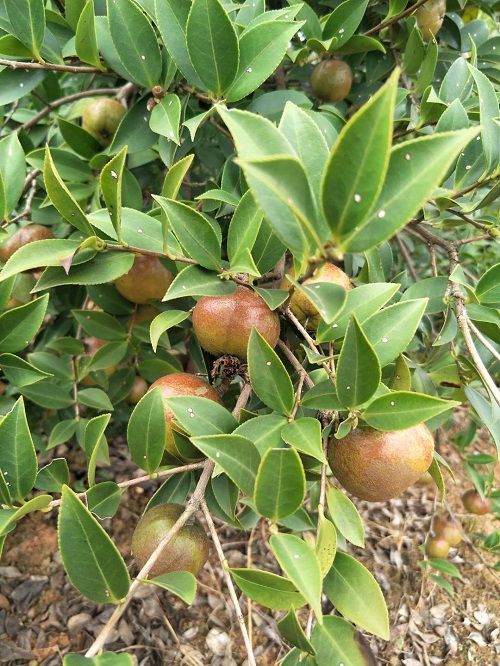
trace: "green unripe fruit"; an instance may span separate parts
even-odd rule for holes
[[[429,537],[425,545],[425,550],[426,554],[429,558],[433,558],[446,559],[449,553],[450,545],[448,541],[442,535],[438,535],[433,537]]]
[[[357,427],[345,437],[339,440],[332,437],[328,444],[327,454],[330,468],[341,484],[354,496],[369,501],[384,501],[395,497],[418,480],[429,467],[433,459],[434,443],[432,434],[423,423],[405,430],[392,432],[378,431],[370,427]]]
[[[462,502],[467,512],[477,515],[483,515],[487,513],[491,510],[491,501],[488,497],[482,498],[481,495],[474,489],[470,489],[462,495]]]
[[[145,379],[140,376],[135,376],[134,382],[130,391],[125,400],[130,404],[134,405],[138,403],[148,390],[148,385]]]
[[[35,241],[49,239],[53,239],[54,237],[53,233],[45,226],[37,224],[28,224],[17,231],[9,238],[6,240],[0,248],[0,261],[5,262],[19,249],[25,245]]]
[[[167,291],[173,280],[173,276],[171,272],[163,266],[157,257],[151,256],[137,255],[131,268],[128,272],[115,280],[115,286],[117,290],[123,297],[136,304],[145,304],[152,300],[161,300]]]
[[[191,516],[185,524],[164,548],[159,558],[148,574],[150,578],[176,571],[188,571],[196,576],[208,558],[209,552],[209,540],[202,525],[195,516]],[[134,532],[132,540],[132,555],[141,570],[162,540],[184,512],[184,508],[181,504],[169,503],[164,503],[156,506],[147,511],[141,518]]]
[[[106,147],[110,145],[113,139],[115,133],[123,117],[127,112],[123,105],[116,100],[111,98],[101,97],[91,102],[85,107],[82,117],[82,128],[94,136],[102,147]]]
[[[446,11],[446,0],[427,0],[422,6],[418,7],[415,13],[418,28],[419,28],[422,34],[422,38],[427,41],[440,30],[443,23]]]
[[[236,356],[246,360],[248,343],[253,326],[261,334],[272,348],[277,344],[280,332],[280,324],[278,314],[271,310],[262,298],[252,290],[240,285],[233,294],[226,296],[205,296],[199,300],[193,310],[192,317],[193,330],[201,346],[208,352],[216,356],[227,354]]]
[[[462,540],[462,535],[460,530],[453,522],[449,521],[441,516],[435,516],[432,524],[434,532],[439,535],[444,537],[452,547],[456,547]]]
[[[314,94],[317,98],[326,102],[338,102],[344,99],[348,95],[352,85],[352,71],[350,67],[346,62],[335,59],[321,61],[313,70],[310,80],[311,87]]]

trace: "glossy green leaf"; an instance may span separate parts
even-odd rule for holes
[[[500,126],[498,122],[499,112],[499,104],[494,86],[485,74],[472,65],[467,63],[475,82],[478,93],[482,143],[484,154],[486,158],[486,169],[484,175],[486,175],[497,170],[500,160]]]
[[[148,391],[135,407],[128,423],[127,435],[128,445],[132,458],[136,464],[150,474],[154,472],[160,464],[165,446],[166,430],[166,424],[163,400],[160,388],[156,387],[155,389]]]
[[[397,359],[396,359],[392,376],[387,387],[394,391],[411,391],[411,373],[407,362],[403,355],[399,354]]]
[[[260,455],[254,444],[248,439],[240,435],[230,434],[216,435],[192,437],[192,443],[208,457],[218,464],[235,484],[248,496],[253,496],[256,475],[260,460]]]
[[[422,394],[405,391],[399,391],[380,396],[371,402],[361,415],[368,424],[379,430],[392,431],[403,430],[423,422],[459,405],[458,401],[446,400]]]
[[[441,313],[444,309],[444,298],[448,282],[448,278],[444,277],[432,277],[430,278],[425,278],[411,285],[402,295],[401,301],[416,299],[426,299],[427,303],[425,310],[425,314],[434,314]]]
[[[87,285],[103,284],[114,280],[129,271],[134,261],[134,255],[130,252],[109,252],[98,254],[89,261],[77,265],[73,265],[68,273],[61,267],[52,266],[46,269],[36,284],[32,291],[36,292],[56,286],[72,284]]]
[[[87,474],[90,487],[95,484],[95,478],[96,466],[99,461],[109,463],[109,457],[107,443],[104,433],[107,426],[110,420],[111,414],[108,413],[97,416],[86,422],[84,433],[84,440],[83,444],[87,459]]]
[[[260,415],[245,422],[236,429],[234,433],[245,437],[251,440],[259,452],[262,457],[269,448],[278,448],[282,446],[282,441],[281,434],[283,427],[287,422],[286,417],[276,414],[270,414],[266,415]]]
[[[204,85],[205,89],[219,96],[223,95],[229,88],[235,79],[238,70],[239,58],[239,48],[237,35],[234,27],[224,7],[219,0],[193,0],[186,25],[186,39],[189,56],[194,69]]]
[[[90,361],[85,367],[85,371],[90,371],[103,370],[119,363],[124,359],[129,349],[129,343],[126,341],[117,341],[115,342],[110,342],[99,348]]]
[[[418,78],[415,87],[415,94],[422,94],[433,81],[438,60],[439,49],[436,38],[429,41],[425,55],[418,73]],[[457,127],[453,129],[461,129]]]
[[[259,467],[255,484],[254,499],[257,512],[275,522],[295,512],[301,505],[304,499],[306,487],[304,470],[298,453],[293,449],[274,448],[268,450],[262,458]]]
[[[216,296],[228,295],[233,294],[236,290],[237,286],[235,282],[226,280],[221,280],[217,275],[217,273],[206,270],[198,266],[191,265],[181,271],[176,277],[170,286],[166,294],[162,300],[165,301],[187,296],[203,296],[207,295]]]
[[[307,652],[314,655],[316,651],[308,639],[301,625],[298,620],[294,610],[290,610],[281,620],[277,622],[277,627],[283,637],[292,645],[297,647],[303,652]]]
[[[105,203],[109,213],[113,227],[116,233],[117,238],[121,243],[121,227],[123,175],[127,152],[127,147],[125,147],[117,154],[102,168],[100,179],[100,185]]]
[[[0,352],[16,352],[22,350],[28,345],[39,329],[43,322],[48,303],[48,294],[26,304],[5,312],[0,315]]]
[[[337,533],[335,527],[331,521],[325,517],[321,510],[318,516],[318,527],[315,548],[316,555],[320,566],[322,577],[324,578],[331,568],[336,554],[337,544]]]
[[[183,504],[190,490],[192,479],[192,472],[186,472],[173,475],[167,478],[166,480],[153,495],[147,505],[147,510],[161,503],[171,502]]]
[[[181,105],[178,95],[170,94],[164,97],[153,109],[151,113],[150,126],[153,131],[180,145],[179,132],[179,126],[181,115]]]
[[[250,191],[247,191],[241,199],[235,210],[230,223],[228,231],[227,246],[228,256],[232,270],[242,261],[241,257],[246,255],[244,253],[250,251],[254,244],[261,226],[263,216],[262,212],[256,203]]]
[[[158,137],[151,129],[149,123],[150,113],[147,108],[147,102],[148,96],[142,97],[130,108],[122,119],[114,136],[111,145],[108,149],[109,154],[114,154],[118,152],[127,145],[129,155],[146,150],[158,141]]]
[[[88,388],[78,391],[77,396],[77,401],[84,405],[98,410],[99,411],[107,410],[111,411],[113,410],[113,406],[106,393],[102,389],[96,388]]]
[[[224,407],[207,398],[195,396],[177,396],[165,399],[167,405],[174,414],[175,418],[186,431],[193,436],[227,434],[231,433],[238,425],[236,420],[228,410]]]
[[[181,310],[168,310],[160,314],[151,322],[150,333],[151,344],[155,353],[157,350],[157,346],[160,338],[164,332],[184,321],[189,317],[189,313]]]
[[[294,390],[289,376],[281,360],[267,342],[254,327],[250,336],[248,348],[248,369],[252,388],[260,399],[269,407],[285,414],[290,414],[294,404]]]
[[[301,539],[291,534],[273,534],[270,539],[270,546],[278,562],[285,573],[308,602],[316,615],[317,621],[322,622],[321,609],[321,601],[322,579],[319,562],[313,549]]]
[[[103,68],[100,58],[97,39],[95,20],[95,15],[94,0],[87,0],[87,1],[80,15],[76,29],[75,46],[76,52],[79,58],[84,62],[99,68]]]
[[[364,220],[372,208],[381,191],[389,162],[392,134],[393,114],[398,76],[397,71],[389,80],[352,118],[343,128],[334,146],[324,170],[321,189],[324,214],[336,242],[340,242]]]
[[[375,392],[380,384],[381,376],[380,362],[376,353],[354,315],[353,315],[345,336],[337,366],[336,389],[339,400],[346,407],[351,409],[366,402]]]
[[[123,600],[129,590],[130,580],[126,565],[116,547],[110,538],[70,488],[64,485],[63,490],[58,522],[59,545],[62,562],[71,583],[84,596],[97,603],[118,603]]]
[[[358,561],[346,553],[337,552],[332,568],[324,581],[324,588],[327,596],[340,613],[367,631],[388,640],[390,635],[387,609],[383,595],[373,575]]]
[[[377,661],[367,642],[352,624],[337,616],[324,616],[322,625],[316,624],[312,632],[311,641],[316,651],[317,664],[343,664],[343,666],[377,666]]]
[[[48,464],[39,470],[37,474],[34,486],[36,489],[52,492],[61,492],[63,485],[67,485],[70,480],[70,473],[66,459],[62,458],[55,458]]]
[[[150,89],[160,82],[162,60],[155,32],[149,19],[141,10],[136,3],[131,0],[120,0],[119,4],[112,0],[107,0],[107,16],[110,36],[119,57],[131,80],[140,85]]]
[[[494,304],[500,302],[500,263],[497,263],[486,271],[480,278],[476,286],[475,293],[481,303],[490,303]]]
[[[229,570],[235,582],[243,593],[249,598],[265,607],[275,610],[289,610],[295,608],[300,608],[306,604],[306,600],[297,590],[293,582],[287,579],[272,573],[255,569],[238,568]]]
[[[119,506],[122,493],[123,492],[115,482],[111,481],[106,481],[92,486],[86,493],[87,506],[90,512],[94,514],[100,519],[110,518],[114,516]]]
[[[0,354],[0,367],[9,382],[19,387],[27,386],[42,380],[52,375],[39,369],[30,363],[15,355],[6,353],[7,354]]]
[[[287,280],[292,284],[310,300],[319,312],[323,321],[330,325],[335,319],[336,321],[342,312],[347,300],[347,291],[343,286],[329,282],[323,282],[319,279],[313,283],[307,284],[298,283],[292,276],[287,275]]]
[[[427,470],[436,484],[440,494],[440,498],[443,503],[446,496],[446,488],[443,476],[440,468],[436,458],[433,458],[430,466],[428,470]]]
[[[80,244],[79,241],[54,239],[44,239],[46,240],[34,241],[23,246],[12,255],[3,268],[0,274],[0,281],[5,280],[18,273],[39,268],[42,266],[60,266],[63,260],[73,256]]]
[[[4,206],[0,206],[0,214],[6,219],[16,206],[23,192],[26,167],[26,161],[24,151],[18,138],[17,133],[12,133],[0,141],[0,172],[5,190],[1,198]]]
[[[421,68],[425,53],[425,48],[421,33],[416,24],[415,24],[409,35],[403,54],[402,68],[404,72],[410,76],[415,76]]]
[[[433,190],[437,187],[460,150],[477,132],[477,127],[473,129],[442,133],[418,138],[398,145],[392,149],[390,160],[383,188],[371,213],[359,225],[359,231],[353,231],[342,240],[343,251],[355,252],[367,250],[391,237],[405,225],[432,194]],[[432,153],[434,158],[430,163],[428,155]]]
[[[225,96],[228,102],[235,102],[245,97],[255,90],[273,73],[284,57],[289,41],[300,27],[300,23],[285,21],[274,21],[255,25],[244,31],[239,40],[240,57],[238,70],[234,79]]]
[[[186,604],[192,604],[196,595],[196,590],[197,584],[196,579],[193,574],[187,571],[175,571],[170,573],[161,575],[147,581],[148,584],[153,584],[174,594],[183,600]]]
[[[340,490],[330,485],[327,492],[327,498],[328,508],[332,518],[336,526],[345,538],[350,542],[360,547],[364,548],[364,529],[363,522],[356,508],[350,499]]]
[[[325,465],[327,462],[323,453],[320,421],[311,417],[304,417],[295,420],[291,423],[284,426],[281,433],[283,440],[298,450],[318,460]]]
[[[68,146],[78,154],[85,158],[90,159],[98,153],[102,151],[102,147],[94,136],[88,132],[79,125],[68,121],[61,117],[57,117],[57,121],[60,132]]]
[[[323,28],[323,39],[330,39],[335,38],[333,49],[337,48],[341,46],[352,36],[359,25],[363,17],[369,0],[346,0],[335,8],[328,18]]]
[[[90,236],[94,235],[94,231],[81,207],[74,198],[64,183],[59,174],[54,163],[49,147],[46,145],[45,159],[44,164],[44,182],[47,193],[53,205],[64,218],[72,225],[85,234]]]
[[[452,64],[446,73],[441,84],[439,92],[439,98],[450,105],[456,100],[462,103],[466,102],[472,90],[473,80],[467,61],[462,57],[458,57]]]
[[[14,3],[6,2],[5,7],[13,33],[30,51],[38,60],[41,60],[40,49],[44,41],[46,28],[45,11],[43,0],[19,0]]]
[[[306,392],[302,397],[300,404],[304,407],[309,409],[324,410],[330,410],[335,411],[343,409],[343,406],[338,399],[335,386],[330,379],[321,381]]]
[[[37,461],[35,449],[26,417],[23,398],[21,397],[16,402],[12,408],[0,422],[0,466],[10,493],[13,498],[19,501],[23,501],[25,497],[33,488],[37,472]]]
[[[0,107],[11,103],[26,95],[43,81],[48,73],[42,69],[25,71],[21,69],[11,69],[7,68],[0,72]]]
[[[190,168],[194,157],[194,153],[183,158],[174,164],[172,166],[168,171],[165,177],[162,188],[161,195],[168,199],[176,199],[183,181]]]

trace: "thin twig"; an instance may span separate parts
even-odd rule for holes
[[[309,376],[307,372],[300,363],[294,355],[288,348],[284,342],[279,339],[277,345],[279,348],[290,362],[301,377],[303,377],[306,384],[308,388],[312,388],[314,385],[314,383]]]
[[[468,325],[471,330],[485,348],[500,362],[500,354],[489,342],[477,328],[469,318]]]
[[[58,71],[69,72],[76,74],[79,73],[105,73],[105,71],[96,67],[72,65],[60,65],[49,63],[30,62],[20,61],[15,61],[7,59],[0,59],[0,65],[11,69],[38,70]]]
[[[414,266],[411,258],[406,247],[401,238],[399,234],[396,234],[395,238],[404,260],[407,266],[411,276],[415,282],[419,282],[419,277],[417,272]]]
[[[424,4],[428,0],[419,0],[415,4],[411,6],[402,12],[387,20],[382,22],[364,33],[364,36],[369,36],[377,33],[402,19],[411,14],[420,6]]]

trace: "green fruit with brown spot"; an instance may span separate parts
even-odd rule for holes
[[[429,41],[433,35],[435,36],[441,28],[443,23],[446,11],[446,0],[428,0],[424,4],[417,8],[415,15],[418,27],[422,35],[423,41]]]
[[[311,87],[313,92],[316,97],[323,101],[336,103],[342,100],[349,94],[352,84],[353,77],[351,68],[346,62],[335,59],[331,59],[322,61],[316,65],[312,72],[310,80]]]
[[[333,437],[329,440],[327,452],[330,468],[341,484],[354,496],[369,501],[384,501],[397,496],[420,478],[432,462],[434,450],[434,440],[432,434],[424,424],[420,424],[406,430],[391,432],[378,431],[370,427],[359,427],[353,430],[343,439],[338,440]]]
[[[491,501],[488,497],[482,498],[480,494],[474,489],[470,489],[462,495],[462,502],[467,512],[477,515],[483,515],[487,513],[491,510]]]
[[[115,286],[117,290],[123,297],[132,302],[138,304],[145,304],[152,300],[161,300],[164,296],[173,280],[173,276],[171,272],[163,266],[158,258],[153,256],[136,255],[134,262],[130,270],[125,274],[115,280]]]
[[[308,297],[298,289],[295,289],[290,300],[290,309],[300,322],[309,330],[316,330],[321,319],[321,317],[318,310]],[[339,285],[349,291],[352,287],[350,280],[346,273],[334,264],[330,263],[326,263],[315,271],[311,278],[306,279],[302,284],[309,285],[321,282],[325,282]],[[289,290],[291,285],[285,276],[281,286],[284,289]],[[289,273],[294,276],[293,268]]]
[[[111,98],[101,97],[89,103],[84,109],[82,117],[82,127],[88,132],[95,137],[102,147],[106,147],[110,145],[117,129],[123,117],[127,111],[121,103]]]
[[[162,377],[155,381],[149,388],[149,391],[160,386],[162,397],[165,399],[177,396],[192,396],[206,398],[222,405],[223,404],[218,394],[203,378],[187,373],[173,373]],[[187,460],[180,455],[175,444],[174,434],[174,430],[182,434],[186,434],[184,430],[174,423],[174,414],[164,401],[164,411],[166,419],[166,429],[165,450],[177,458],[183,460]],[[203,459],[204,455],[197,458],[189,458],[190,462]]]
[[[6,240],[0,248],[0,261],[5,262],[19,249],[24,246],[35,241],[50,239],[54,238],[53,233],[45,226],[37,224],[28,224],[17,231],[9,238]]]
[[[209,540],[203,527],[196,517],[191,516],[186,523],[165,547],[147,576],[151,578],[176,571],[188,571],[194,575],[198,573],[208,559],[209,551]],[[173,503],[162,503],[148,510],[141,518],[134,532],[132,540],[132,554],[139,568],[142,569],[154,551],[185,510],[182,505]]]
[[[446,559],[449,553],[450,545],[444,536],[440,535],[436,535],[438,536],[429,537],[425,545],[425,549],[426,555],[430,558]]]
[[[456,547],[462,540],[462,534],[459,528],[452,522],[442,516],[436,515],[433,520],[432,526],[434,531],[436,534],[444,537],[452,547]]]
[[[233,294],[225,296],[206,296],[201,298],[193,309],[192,318],[193,330],[202,348],[215,356],[221,356],[227,354],[235,356],[241,359],[246,359],[249,337],[254,326],[272,348],[277,344],[280,332],[280,322],[277,313],[271,310],[262,298],[252,290],[243,286],[239,286]]]

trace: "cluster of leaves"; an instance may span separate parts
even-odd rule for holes
[[[3,116],[0,144],[0,208],[5,232],[31,221],[50,227],[56,237],[19,248],[0,271],[0,304],[4,309],[14,298],[19,304],[0,313],[0,363],[5,389],[0,401],[0,543],[24,514],[60,504],[59,529],[63,563],[74,586],[93,601],[119,603],[130,591],[130,579],[125,563],[97,519],[115,515],[123,490],[104,473],[110,459],[107,437],[125,427],[132,461],[149,474],[168,476],[149,503],[184,502],[199,480],[199,468],[168,474],[180,462],[164,458],[165,417],[159,390],[150,391],[133,410],[125,401],[137,374],[149,382],[182,369],[188,356],[198,372],[210,373],[213,363],[191,334],[189,315],[197,297],[233,294],[242,273],[271,309],[283,312],[282,344],[275,352],[255,330],[248,346],[248,376],[253,391],[247,408],[233,417],[240,379],[230,384],[223,407],[202,398],[172,398],[168,403],[188,437],[179,436],[179,450],[188,458],[194,449],[218,465],[204,492],[210,513],[238,529],[249,529],[263,517],[273,524],[269,545],[285,576],[250,568],[230,572],[242,592],[265,607],[288,612],[277,626],[293,648],[283,663],[328,664],[340,657],[345,664],[373,663],[354,625],[388,639],[388,613],[376,580],[345,548],[364,545],[363,524],[352,502],[324,478],[326,438],[344,436],[360,421],[380,430],[403,430],[424,421],[433,430],[448,423],[454,406],[468,402],[473,424],[459,443],[474,482],[481,492],[490,491],[491,474],[476,471],[496,457],[471,458],[467,451],[481,422],[500,450],[499,392],[492,379],[499,370],[500,264],[493,264],[499,231],[500,136],[498,96],[500,36],[492,33],[490,19],[498,9],[494,2],[480,2],[481,16],[464,25],[465,0],[451,1],[440,35],[425,44],[407,1],[279,2],[267,10],[264,0],[65,0],[0,2],[0,106]],[[159,256],[175,277],[151,323],[136,323],[138,308],[118,294],[112,282],[132,268],[135,252]],[[355,83],[344,103],[319,105],[311,99],[307,80],[318,57],[345,57],[355,73]],[[107,150],[77,122],[90,98],[119,95],[129,105]],[[310,299],[322,317],[314,338],[286,310],[288,292],[271,281],[283,276],[283,257],[295,266],[293,285]],[[328,283],[301,284],[314,267],[340,260],[357,287],[349,291]],[[54,449],[64,443],[84,449],[88,477],[71,488],[67,459],[54,457]],[[189,574],[155,582],[191,602],[196,587]],[[308,603],[317,621],[307,637],[295,612]],[[106,342],[94,355],[85,354],[84,334]],[[322,614],[322,593],[346,619]],[[442,493],[444,486],[438,453],[430,470]],[[498,535],[489,535],[484,546],[498,549]],[[96,658],[95,663],[114,663],[112,654]],[[86,659],[73,655],[65,660],[73,666]],[[38,454],[51,461],[39,469]]]

